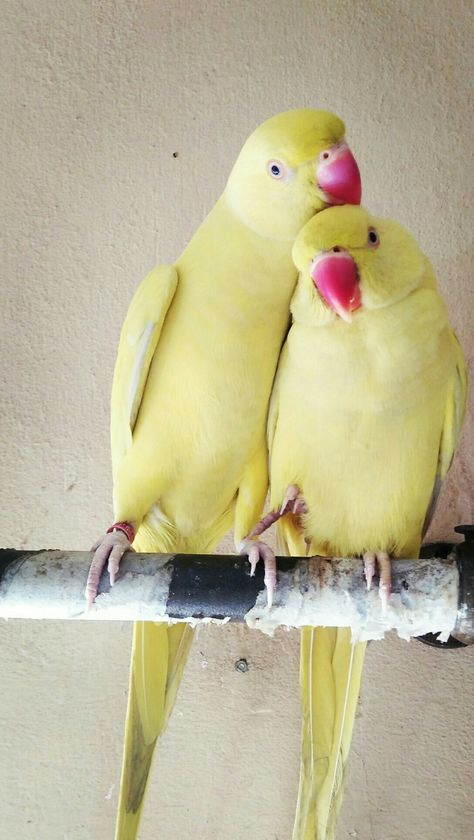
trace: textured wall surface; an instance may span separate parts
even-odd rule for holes
[[[156,262],[174,259],[220,192],[243,139],[265,117],[290,107],[322,106],[340,113],[362,170],[365,202],[372,211],[396,217],[413,231],[433,261],[459,337],[472,363],[472,235],[473,37],[471,4],[456,0],[334,2],[151,0],[2,0],[1,44],[2,158],[5,163],[0,328],[2,343],[2,546],[87,548],[111,519],[108,398],[118,335],[127,304],[137,283]],[[161,745],[140,840],[289,840],[296,793],[298,765],[298,635],[286,632],[271,640],[240,628],[203,629],[195,644],[175,714]],[[113,836],[119,777],[131,628],[127,625],[34,624],[13,622],[0,624],[0,760],[1,840],[102,840]],[[394,639],[369,646],[359,717],[338,840],[468,840],[472,837],[474,762],[474,651],[443,653]],[[472,400],[464,437],[431,534],[447,538],[456,522],[473,520],[474,438]],[[234,661],[245,655],[251,666],[245,675],[234,671]]]

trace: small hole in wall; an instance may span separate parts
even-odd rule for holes
[[[173,158],[177,158],[178,156],[178,152],[173,152],[172,154]]]

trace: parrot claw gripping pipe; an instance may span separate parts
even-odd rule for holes
[[[262,559],[264,563],[264,581],[267,593],[267,604],[270,609],[273,603],[276,584],[276,559],[273,551],[267,544],[260,541],[255,541],[255,537],[260,535],[287,513],[291,513],[296,516],[302,515],[307,509],[298,487],[294,484],[288,487],[282,504],[279,511],[272,511],[262,517],[249,534],[247,538],[240,542],[237,546],[238,553],[247,555],[251,568],[250,575],[254,576],[257,563]]]
[[[236,546],[239,553],[247,556],[250,564],[250,576],[253,577],[259,560],[263,560],[264,566],[264,582],[267,595],[267,604],[270,609],[272,606],[277,581],[276,566],[276,559],[273,550],[263,542],[249,539],[245,539]]]
[[[110,586],[114,585],[119,568],[120,562],[124,554],[128,551],[134,551],[128,536],[121,530],[115,529],[108,532],[105,537],[101,538],[92,546],[91,550],[94,554],[89,570],[85,590],[86,600],[89,607],[93,604],[98,590],[100,578],[103,570],[106,564],[110,580]]]
[[[379,593],[382,603],[382,607],[384,611],[387,609],[391,586],[391,562],[390,557],[387,552],[378,551],[376,552],[364,552],[363,556],[365,577],[367,582],[367,589],[370,590],[372,581],[377,567],[379,571]]]

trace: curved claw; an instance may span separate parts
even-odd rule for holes
[[[263,533],[287,513],[291,513],[297,517],[308,512],[306,504],[297,485],[293,484],[288,486],[284,500],[279,510],[273,510],[264,515],[249,533],[246,538],[248,540],[259,536]]]
[[[391,590],[391,563],[390,558],[387,552],[379,551],[374,552],[365,552],[363,556],[365,576],[367,583],[367,589],[370,590],[373,577],[374,577],[376,566],[378,567],[379,577],[379,593],[382,603],[382,609],[384,613],[388,605],[388,601]]]
[[[291,513],[297,516],[304,514],[308,512],[307,506],[302,496],[299,488],[295,483],[287,487],[284,499],[278,515],[282,516],[287,513]]]
[[[273,550],[264,542],[247,539],[241,542],[237,548],[239,554],[246,554],[249,560],[251,569],[249,575],[254,576],[257,564],[259,560],[263,560],[265,572],[264,577],[264,582],[267,593],[267,603],[269,608],[271,608],[277,580],[276,571],[276,559]]]
[[[92,546],[91,551],[95,552],[89,569],[85,591],[85,597],[89,608],[93,604],[97,595],[100,579],[106,564],[109,572],[111,586],[114,585],[121,559],[125,552],[133,549],[125,534],[121,531],[117,530],[106,534],[102,537]]]

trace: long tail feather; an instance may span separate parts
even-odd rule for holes
[[[140,822],[145,793],[157,739],[165,728],[174,703],[193,638],[193,632],[189,625],[181,624],[170,626],[148,622],[135,622],[132,652],[129,699],[126,720],[123,762],[115,840],[135,840]]]
[[[366,645],[362,643],[352,646],[350,629],[324,628],[303,628],[301,635],[301,650],[300,683],[302,710],[302,721],[300,783],[293,835],[293,840],[334,840],[337,815],[341,804],[346,763],[349,752],[359,693]]]
[[[344,779],[360,690],[366,643],[352,645],[350,628],[304,628],[301,632],[300,663],[300,687],[302,718],[299,791],[292,840],[334,840],[337,818],[342,802]],[[282,554],[303,555],[307,549],[295,519],[287,517],[277,530],[277,547]],[[314,545],[308,551],[317,554]]]
[[[125,736],[115,840],[136,840],[156,742],[166,726],[172,711],[194,635],[189,625],[183,624],[168,625],[149,622],[135,622],[131,661],[129,696],[125,727]],[[139,552],[197,551],[197,547],[178,539],[175,527],[156,504],[142,524],[133,545]],[[227,527],[231,508],[220,518],[212,534],[206,539],[201,540],[198,549],[206,552],[212,551]]]

